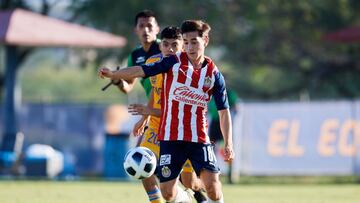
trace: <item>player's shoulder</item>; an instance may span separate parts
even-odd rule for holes
[[[214,70],[211,71],[215,74],[219,73],[219,69],[218,68],[214,62],[210,57],[206,56],[205,55],[205,59],[209,67],[210,67]]]
[[[133,54],[141,51],[142,50],[142,46],[140,45],[138,45],[134,48],[133,49],[131,52],[131,54]]]

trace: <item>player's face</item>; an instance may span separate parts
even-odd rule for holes
[[[142,44],[150,43],[157,39],[156,38],[156,37],[159,32],[159,27],[154,17],[148,17],[144,18],[138,18],[137,24],[135,28],[135,32],[139,39]]]
[[[197,31],[193,31],[195,32],[188,32],[183,34],[184,45],[184,49],[188,56],[190,60],[196,60],[203,56],[204,56],[205,47],[207,46],[208,42],[208,37],[200,37]]]
[[[160,47],[161,51],[164,56],[168,56],[177,52],[182,51],[183,47],[183,43],[181,39],[169,39],[165,38],[161,40]]]

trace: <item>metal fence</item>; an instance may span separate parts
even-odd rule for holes
[[[233,172],[249,175],[347,175],[360,174],[360,101],[340,101],[338,102],[317,102],[245,103],[238,104],[239,112],[234,118],[234,144],[237,157],[233,164]],[[47,144],[62,152],[76,167],[76,171],[79,175],[94,174],[101,174],[104,167],[104,147],[105,143],[104,114],[107,106],[103,105],[87,104],[28,104],[22,106],[19,117],[19,126],[25,137],[24,148],[34,143]],[[137,117],[130,117],[123,130],[129,132]],[[3,128],[1,115],[0,120],[0,132]],[[136,140],[132,140],[130,146],[135,144]]]

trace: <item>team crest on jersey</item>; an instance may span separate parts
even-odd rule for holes
[[[171,173],[171,171],[169,167],[165,166],[163,168],[162,166],[161,172],[163,177],[167,178],[170,177]]]
[[[156,63],[157,63],[161,62],[163,58],[161,54],[159,54],[154,56],[153,56],[147,59],[145,63],[147,66],[152,66]]]
[[[137,58],[135,63],[140,64],[138,63],[143,63],[145,61],[145,57],[143,56],[141,56]]]
[[[212,82],[210,77],[208,75],[206,78],[205,76],[204,83],[204,87],[209,88],[211,86],[211,82]]]

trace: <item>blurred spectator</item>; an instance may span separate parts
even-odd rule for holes
[[[123,160],[125,155],[129,148],[130,129],[125,127],[129,119],[129,115],[127,111],[127,107],[120,105],[112,105],[106,110],[105,115],[105,135],[104,158],[104,176],[107,178],[127,178],[126,172],[123,168]]]

